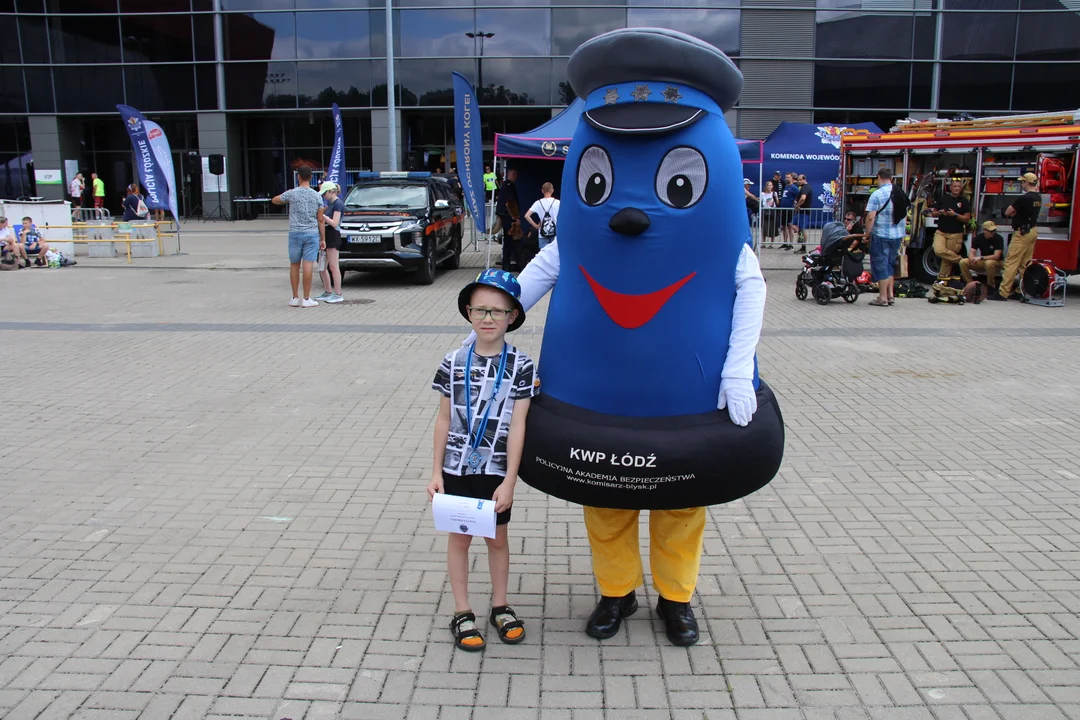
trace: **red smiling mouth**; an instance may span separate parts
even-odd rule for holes
[[[612,321],[626,329],[634,329],[642,326],[651,320],[671,297],[684,285],[695,276],[696,272],[691,273],[682,279],[664,288],[650,293],[637,295],[618,293],[603,287],[587,272],[583,266],[579,266],[591,287],[601,306]]]

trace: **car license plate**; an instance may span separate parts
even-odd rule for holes
[[[379,244],[382,239],[380,235],[350,235],[348,238],[350,244]]]

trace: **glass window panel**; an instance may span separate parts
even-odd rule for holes
[[[51,15],[56,14],[75,14],[108,13],[114,14],[118,12],[118,5],[117,0],[95,0],[89,2],[85,0],[46,0],[45,4],[46,12]]]
[[[26,100],[22,69],[15,67],[2,67],[0,71],[0,112],[7,113],[26,113]]]
[[[123,40],[124,62],[188,62],[192,61],[192,33],[190,15],[172,15],[140,16],[129,15],[121,17],[121,32]]]
[[[243,118],[246,136],[245,143],[247,147],[255,149],[271,149],[284,147],[282,119],[278,117],[271,117],[263,115],[252,117]]]
[[[399,54],[403,57],[434,57],[474,55],[474,41],[465,35],[474,31],[474,10],[402,10],[399,14],[398,31],[400,35]],[[428,63],[429,73],[433,68]]]
[[[44,13],[44,0],[17,0],[16,5],[18,13]]]
[[[189,64],[175,65],[158,64],[150,65],[125,64],[124,71],[127,96],[127,103],[143,111],[172,111],[197,109],[193,66]]]
[[[929,63],[914,63],[912,69],[911,108],[916,109],[929,109],[931,105],[933,65]]]
[[[192,15],[194,43],[194,52],[195,60],[215,61],[214,34],[214,21],[212,15]]]
[[[944,6],[946,10],[969,10],[992,11],[1005,11],[1016,10],[1018,7],[1018,0],[944,0]]]
[[[720,8],[725,7],[736,8],[740,6],[740,0],[627,0],[625,4],[632,6],[647,6],[651,7],[662,6],[679,7],[694,6],[706,8]]]
[[[353,9],[369,7],[376,7],[381,8],[385,6],[384,0],[296,0],[296,9],[301,10],[309,9],[316,10],[323,10],[335,8],[349,9]],[[424,5],[436,5],[441,4],[436,2],[429,2]]]
[[[295,6],[294,0],[222,0],[222,10],[266,10],[293,9]]]
[[[933,59],[935,50],[936,18],[932,13],[918,13],[914,19],[913,58],[918,59]]]
[[[15,13],[15,5],[14,0],[0,0],[0,13],[4,13],[11,14]]]
[[[475,78],[478,63],[472,59],[453,59],[439,62],[439,73],[432,72],[432,63],[424,60],[403,60],[396,63],[396,81],[401,87],[401,104],[414,106],[453,105],[453,95],[451,72],[456,71],[471,79]],[[489,60],[484,63],[484,82],[488,83],[487,73],[489,64],[495,60]],[[381,84],[385,87],[385,75],[379,78]]]
[[[191,0],[192,10],[198,12],[209,12],[213,10],[213,0]]]
[[[299,103],[301,107],[312,107],[327,108],[333,103],[338,103],[342,107],[369,107],[371,98],[370,61],[335,61],[331,62],[301,62],[297,64],[298,72]]]
[[[21,58],[19,42],[15,36],[15,28],[10,22],[15,18],[3,18],[0,24],[5,30],[10,32],[10,37],[6,41],[0,42],[0,64],[7,64],[12,65],[21,64]]]
[[[944,21],[942,59],[965,60],[1012,60],[1016,38],[1017,18],[1016,13],[946,13]]]
[[[491,56],[503,55],[514,56],[546,56],[551,54],[551,15],[549,9],[477,10],[476,15],[476,31],[495,34],[482,40],[477,37],[474,47],[468,54]]]
[[[426,113],[409,114],[408,121],[408,128],[409,138],[413,147],[434,146],[439,147],[444,146],[451,138],[453,131],[446,128],[446,119],[442,114]]]
[[[282,119],[285,147],[318,146],[323,143],[322,129],[320,124],[310,122],[306,116],[301,121],[294,114]]]
[[[368,23],[369,27],[370,57],[381,57],[385,58],[386,54],[385,29],[385,19],[386,15],[385,11],[368,11],[369,18]],[[395,33],[395,42],[400,42],[400,33]],[[395,45],[395,50],[400,56],[400,48]],[[396,16],[394,20],[399,20]]]
[[[263,108],[296,108],[296,72],[295,63],[231,63],[225,65],[226,101],[228,109]]]
[[[18,23],[19,33],[23,59],[24,63],[50,63],[46,29],[46,18],[38,16],[18,16]]]
[[[86,112],[116,112],[116,104],[125,103],[123,77],[121,68],[117,66],[80,66],[78,67],[57,67],[53,69],[57,102],[57,112],[81,113]]]
[[[1019,64],[1015,66],[1015,75],[1012,110],[1045,111],[1060,108],[1080,108],[1080,63],[1046,64]]]
[[[1020,13],[1017,41],[1017,60],[1080,60],[1080,13],[1075,12],[1057,13],[1029,13]],[[1061,0],[1053,0],[1054,4],[1061,8]]]
[[[216,69],[215,65],[197,64],[195,68],[197,99],[197,106],[199,110],[217,110],[217,80]]]
[[[403,7],[401,8],[414,7],[443,6],[448,7],[472,7],[475,3],[471,0],[394,0],[393,7]],[[381,6],[384,4],[378,0],[371,0],[372,4]]]
[[[119,25],[118,16],[107,16],[60,17],[49,16],[49,29],[52,51],[52,62],[60,64],[81,64],[121,62]]]
[[[911,57],[912,45],[913,19],[911,15],[885,14],[850,12],[817,11],[815,48],[817,56],[823,58],[885,58],[906,59]]]
[[[980,63],[981,64],[943,63],[941,71],[941,85],[939,105],[944,110],[973,111],[1004,111],[1009,109],[1012,65],[1008,64]]]
[[[225,53],[228,60],[286,60],[295,58],[296,54],[295,22],[293,13],[254,13],[250,14],[233,14],[224,16]]]
[[[536,59],[484,58],[482,67],[484,86],[479,95],[481,105],[551,105],[551,61],[546,59]]]
[[[123,13],[160,13],[187,12],[192,9],[190,0],[153,0],[153,2],[148,2],[145,0],[119,0],[120,10]]]
[[[553,55],[570,55],[580,45],[587,40],[604,32],[626,27],[626,13],[625,9],[593,8],[557,8],[552,10]]]
[[[299,59],[311,59],[364,58],[371,57],[369,11],[340,11],[338,12],[320,12],[296,13],[297,55]]]
[[[24,74],[29,104],[28,111],[32,113],[50,113],[55,112],[53,93],[53,83],[51,70],[47,68],[29,68],[24,68]]]
[[[814,107],[850,108],[854,107],[877,108],[908,108],[911,75],[909,62],[863,62],[819,61],[815,63],[814,84]]]
[[[552,61],[552,88],[551,93],[552,103],[556,105],[570,105],[577,96],[570,85],[566,75],[567,58],[554,58]]]
[[[726,53],[737,54],[740,46],[740,10],[673,9],[629,8],[627,24],[630,27],[662,27],[685,32],[712,44]]]

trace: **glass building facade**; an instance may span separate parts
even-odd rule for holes
[[[885,126],[906,115],[1026,112],[1080,107],[1080,2],[1076,0],[394,0],[392,22],[399,147],[388,149],[386,14],[381,0],[0,0],[0,22],[7,40],[0,44],[0,161],[6,164],[0,187],[6,196],[53,191],[34,187],[26,163],[60,168],[74,159],[85,173],[95,168],[107,182],[112,205],[131,176],[131,150],[114,105],[124,102],[139,109],[165,127],[186,187],[185,202],[197,205],[199,158],[218,151],[228,157],[229,196],[277,192],[290,182],[292,168],[301,162],[325,163],[334,137],[328,106],[335,101],[343,108],[348,168],[386,169],[392,152],[403,166],[436,168],[453,150],[451,70],[473,78],[479,88],[488,150],[496,132],[519,132],[537,126],[574,98],[565,78],[566,59],[581,42],[601,32],[621,27],[660,26],[690,32],[731,54],[746,75],[746,89],[739,105],[727,118],[736,134],[763,138],[781,120],[833,122],[873,121]]]

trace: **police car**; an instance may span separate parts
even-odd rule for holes
[[[459,267],[463,241],[463,208],[450,182],[445,178],[426,172],[363,172],[344,198],[345,210],[340,224],[341,242],[339,263],[341,270],[402,270],[414,273],[418,284],[432,284],[439,265],[450,270]]]

